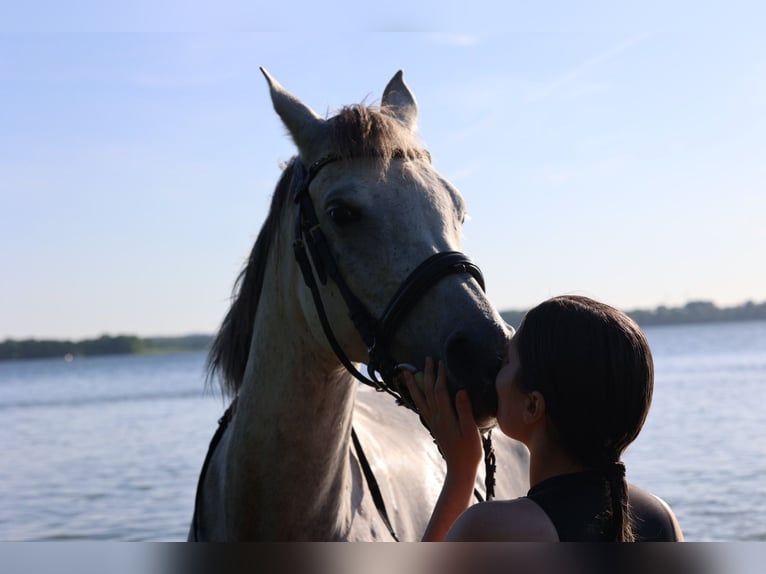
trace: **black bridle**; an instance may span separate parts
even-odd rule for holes
[[[322,168],[331,163],[342,159],[336,156],[328,155],[315,162],[306,170],[300,158],[296,158],[293,165],[295,182],[294,202],[298,205],[295,228],[294,252],[305,282],[311,293],[324,332],[337,357],[348,371],[362,383],[393,395],[401,403],[411,407],[410,401],[404,399],[399,389],[392,385],[397,363],[390,354],[389,345],[396,330],[406,315],[431,287],[448,275],[466,273],[472,276],[484,291],[485,287],[482,271],[464,253],[453,251],[436,253],[425,260],[406,278],[393,296],[380,317],[375,318],[349,287],[339,270],[320,225],[309,191],[309,186]],[[335,283],[347,307],[350,318],[368,350],[367,377],[358,371],[338,342],[329,323],[320,293],[318,281],[324,286],[329,278]]]

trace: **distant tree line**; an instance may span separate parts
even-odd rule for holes
[[[164,353],[188,351],[200,351],[209,349],[212,339],[212,335],[200,334],[175,337],[165,337],[143,338],[125,335],[114,336],[104,335],[98,338],[77,341],[61,340],[38,340],[34,339],[20,340],[8,339],[0,343],[0,360],[24,359],[132,354]],[[662,306],[649,310],[626,311],[640,326],[753,320],[766,320],[766,302],[760,303],[748,302],[739,306],[720,308],[708,301],[693,301],[679,307],[670,307]],[[500,313],[506,322],[517,329],[527,310],[509,310]]]
[[[625,311],[641,326],[680,324],[756,320],[766,320],[766,302],[756,303],[750,301],[738,306],[720,308],[710,301],[691,301],[682,306],[674,307],[660,306],[654,309]],[[501,315],[506,322],[517,328],[527,311],[512,310],[502,312]]]
[[[141,338],[134,336],[123,335],[115,336],[104,335],[98,338],[75,341],[67,340],[39,340],[35,339],[19,340],[8,339],[0,343],[0,360],[29,359],[41,358],[90,356],[159,353],[200,350],[207,350],[212,339],[210,335],[193,335],[178,337]]]
[[[714,303],[707,301],[693,301],[679,307],[672,307],[660,306],[651,310],[635,310],[627,313],[640,325],[657,325],[695,323],[761,320],[766,319],[766,302],[756,303],[750,301],[738,306],[719,308]]]

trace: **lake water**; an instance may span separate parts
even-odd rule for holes
[[[204,353],[186,353],[169,355],[104,357],[83,359],[0,362],[0,453],[0,540],[185,540],[190,519],[199,469],[224,406],[219,395],[204,391]],[[766,541],[766,322],[651,327],[645,329],[655,356],[656,377],[654,403],[644,430],[625,456],[630,481],[661,495],[673,506],[689,541]]]

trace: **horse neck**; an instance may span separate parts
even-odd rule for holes
[[[271,288],[262,292],[244,381],[240,391],[227,462],[227,512],[232,519],[237,538],[329,539],[341,536],[351,519],[347,493],[349,486],[349,440],[356,385],[310,328],[296,301],[288,299],[292,289]]]

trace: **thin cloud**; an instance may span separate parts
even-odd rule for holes
[[[437,33],[428,35],[433,43],[442,44],[459,47],[469,47],[478,45],[480,41],[478,36],[463,34],[456,34]]]
[[[573,84],[586,73],[596,67],[616,58],[634,46],[645,40],[650,34],[641,34],[623,41],[601,52],[564,72],[542,88],[532,93],[526,100],[527,103],[534,103],[550,97],[563,89]],[[578,89],[578,93],[592,92],[595,90],[590,89],[586,90]]]

